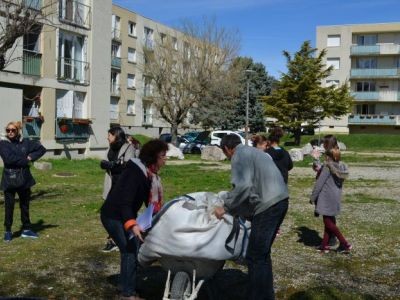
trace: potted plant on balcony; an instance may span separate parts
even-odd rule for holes
[[[67,133],[70,129],[70,127],[66,119],[60,119],[58,123],[59,128],[60,130],[63,134]]]

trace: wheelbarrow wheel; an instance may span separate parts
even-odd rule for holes
[[[171,287],[171,299],[176,300],[183,300],[185,296],[189,296],[190,294],[190,290],[191,284],[189,276],[186,272],[178,272],[174,277]]]

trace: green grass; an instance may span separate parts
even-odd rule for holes
[[[31,216],[34,228],[40,235],[39,240],[27,240],[17,237],[20,224],[18,204],[15,209],[13,230],[17,235],[9,245],[0,241],[0,296],[34,296],[49,299],[113,299],[116,294],[116,276],[119,270],[119,254],[115,252],[106,254],[98,251],[104,246],[106,235],[99,219],[99,209],[103,202],[101,198],[103,177],[98,160],[51,160],[54,169],[47,171],[31,170],[38,184],[33,189],[33,200],[31,204]],[[400,205],[399,199],[388,199],[376,197],[366,192],[350,192],[354,188],[380,189],[391,184],[383,180],[349,180],[345,186],[346,194],[343,204],[343,212],[338,218],[338,224],[343,233],[354,245],[354,251],[349,257],[334,253],[324,256],[314,250],[315,244],[320,242],[323,225],[321,218],[313,217],[313,206],[308,203],[309,194],[315,180],[312,176],[292,177],[289,183],[290,195],[290,208],[282,228],[283,234],[276,240],[272,252],[277,293],[279,299],[393,299],[400,280],[400,258],[395,237],[400,236],[400,220],[398,216]],[[166,165],[161,172],[166,199],[191,192],[202,191],[216,192],[230,189],[230,171],[216,168],[218,163],[205,164],[197,155],[187,157],[193,163],[186,165]],[[221,299],[245,299],[245,281],[246,269],[229,261],[229,269],[219,274],[217,284],[223,291]],[[139,282],[146,299],[161,299],[166,273],[156,266],[139,272]],[[59,178],[52,175],[64,172],[74,173],[74,177]],[[4,200],[0,196],[0,223],[3,223]],[[202,295],[199,300],[208,299]]]

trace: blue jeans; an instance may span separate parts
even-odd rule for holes
[[[273,284],[273,278],[271,256],[270,257],[271,248],[277,232],[288,210],[288,198],[279,202],[265,211],[254,216],[251,225],[251,232],[249,238],[249,243],[246,256],[248,263],[249,291],[248,290],[249,299],[254,300],[271,300],[275,299]]]
[[[119,249],[121,258],[120,271],[120,283],[122,287],[122,296],[136,296],[136,282],[137,260],[138,248],[139,244],[136,237],[129,239],[127,233],[124,229],[122,221],[111,219],[101,214],[101,220],[104,227]]]

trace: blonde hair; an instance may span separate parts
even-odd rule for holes
[[[339,162],[341,158],[341,154],[340,151],[338,147],[335,147],[331,149],[326,151],[326,155],[332,159],[333,161],[338,162]]]
[[[5,128],[7,129],[10,125],[11,125],[17,129],[17,135],[20,135],[22,130],[22,123],[19,121],[13,121],[9,122]]]

